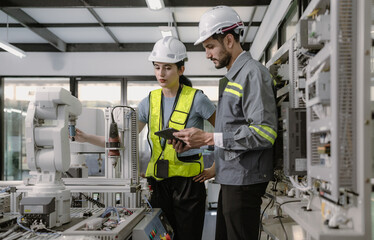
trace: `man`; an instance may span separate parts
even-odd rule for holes
[[[232,8],[225,6],[218,6],[206,12],[200,19],[199,28],[200,37],[194,45],[202,43],[206,53],[206,57],[212,61],[217,69],[226,67],[228,71],[224,79],[220,81],[220,87],[218,107],[216,114],[216,120],[215,133],[208,133],[196,128],[184,129],[174,135],[184,141],[188,145],[184,146],[174,141],[174,146],[177,152],[182,152],[192,148],[198,148],[204,145],[215,145],[215,157],[216,181],[221,184],[218,204],[216,228],[216,239],[257,239],[259,230],[260,210],[263,195],[269,181],[273,178],[272,154],[272,147],[277,136],[277,119],[276,106],[271,77],[267,69],[260,63],[252,58],[249,52],[244,52],[240,44],[240,35],[243,28],[243,24],[238,15]]]

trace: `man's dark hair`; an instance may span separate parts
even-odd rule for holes
[[[227,31],[222,34],[218,33],[219,34],[213,34],[212,37],[213,39],[217,40],[221,43],[223,43],[223,39],[229,34],[233,35],[234,38],[236,42],[239,42],[240,40],[240,34],[235,31],[235,29],[230,29],[232,30]],[[241,30],[240,31],[241,33]]]

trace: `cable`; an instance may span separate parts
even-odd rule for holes
[[[286,240],[288,240],[288,236],[284,226],[282,220],[281,221],[282,216],[277,216],[276,219],[277,217],[279,221],[284,232]]]
[[[10,190],[10,186],[8,186],[0,190],[0,193],[6,192],[6,191]]]
[[[131,215],[133,214],[133,211],[131,211],[128,209],[122,206],[118,206],[118,208],[121,208],[127,212]]]
[[[294,187],[302,191],[307,191],[311,189],[311,186],[303,186],[296,182],[292,177],[293,176],[289,176],[289,179]]]
[[[117,217],[117,221],[118,221],[117,223],[121,222],[120,221],[119,213],[117,209],[114,207],[108,207],[101,216],[103,218],[109,213],[113,211],[114,212],[116,213]]]
[[[53,231],[53,230],[45,228],[44,229],[48,231],[52,231],[54,233],[47,233],[37,232],[26,227],[21,224],[20,219],[24,217],[22,215],[18,217],[17,218],[17,222],[18,226],[27,231],[38,235],[61,235],[61,233]]]
[[[79,194],[86,198],[86,200],[90,201],[92,203],[96,204],[97,206],[101,208],[105,208],[105,204],[102,203],[90,197],[85,195],[86,194],[81,193]]]
[[[153,210],[153,209],[150,203],[146,197],[145,195],[144,198],[151,210],[152,212]]]
[[[135,111],[135,109],[129,106],[123,105],[116,105],[118,106],[114,106],[111,111],[111,116],[112,122],[115,122],[114,119],[113,113],[114,109],[118,107],[131,109],[134,113]]]
[[[278,205],[281,206],[288,203],[297,202],[301,202],[301,200],[289,200],[291,201],[286,201]]]
[[[266,210],[269,206],[274,200],[273,197],[266,206],[262,212],[260,216],[260,217],[259,231],[258,240],[260,240],[263,227],[262,226],[262,221],[264,214]]]
[[[273,217],[275,218],[279,218],[278,219],[284,232],[286,240],[288,240],[288,236],[282,221],[282,220],[280,219],[284,217],[279,214],[280,212],[279,210],[281,206],[288,203],[297,202],[301,202],[301,200],[289,200],[291,201],[286,201],[282,203],[277,205],[277,216]]]

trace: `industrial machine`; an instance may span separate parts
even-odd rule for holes
[[[113,240],[120,239],[127,239],[131,236],[131,240],[142,240],[146,239],[163,240],[169,240],[173,239],[174,234],[170,224],[160,209],[150,209],[138,208],[134,209],[128,208],[118,207],[116,208],[108,208],[105,210],[101,210],[94,214],[90,217],[67,229],[61,234],[65,237],[74,236],[91,236],[97,239]]]
[[[371,239],[370,203],[371,185],[369,180],[371,176],[370,127],[370,97],[369,93],[370,81],[369,51],[370,11],[370,4],[366,1],[344,0],[312,0],[300,18],[296,28],[296,34],[283,44],[266,64],[277,84],[277,102],[280,115],[278,142],[283,152],[280,164],[283,168],[275,174],[276,178],[268,190],[265,202],[269,203],[262,212],[263,230],[272,236],[271,227],[265,223],[266,216],[275,214],[274,218],[279,220],[279,228],[284,230],[281,236],[289,239],[296,236],[293,231],[294,225],[298,225],[304,239]],[[285,224],[281,221],[285,217],[290,217],[292,223]]]
[[[37,239],[41,236],[45,238],[84,239],[126,239],[143,240],[145,235],[152,239],[173,239],[173,231],[165,216],[160,209],[152,209],[146,197],[147,189],[146,183],[139,181],[137,148],[138,144],[137,115],[135,109],[125,106],[120,106],[109,108],[105,112],[98,110],[83,109],[83,119],[77,120],[82,111],[81,103],[66,90],[62,88],[40,88],[35,93],[35,100],[30,102],[26,118],[26,145],[28,165],[30,169],[30,178],[24,180],[24,184],[9,183],[8,187],[1,189],[0,195],[1,209],[5,216],[1,216],[0,226],[8,231],[0,233],[0,238],[20,239],[19,238]],[[84,154],[105,153],[105,173],[104,177],[89,178],[84,174],[85,162]],[[105,135],[107,145],[105,149],[74,141],[76,122],[81,130],[94,134]],[[106,129],[93,132],[85,128],[101,128]],[[75,204],[86,200],[89,204]],[[71,165],[70,152],[74,160]],[[83,123],[88,119],[88,123]]]
[[[82,107],[80,101],[71,95],[70,92],[62,88],[39,88],[35,94],[35,100],[30,102],[27,113],[26,120],[26,143],[27,161],[31,177],[26,184],[28,187],[27,193],[20,203],[20,210],[25,219],[31,225],[40,220],[47,227],[59,226],[70,221],[70,192],[63,183],[61,178],[61,174],[69,169],[70,163],[70,154],[65,154],[70,152],[68,129],[69,128],[74,130],[75,121],[82,111]]]

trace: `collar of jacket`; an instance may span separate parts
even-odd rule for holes
[[[237,58],[232,66],[225,76],[228,80],[233,81],[234,76],[241,70],[244,65],[248,60],[252,59],[252,57],[249,51],[246,51]]]

